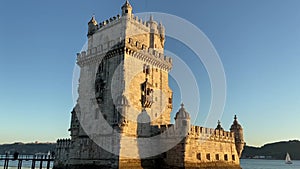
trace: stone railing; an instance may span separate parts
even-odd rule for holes
[[[59,139],[57,140],[56,149],[62,149],[69,148],[71,145],[71,140],[69,139]]]

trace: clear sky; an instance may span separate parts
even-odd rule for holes
[[[135,12],[163,12],[179,16],[191,22],[204,32],[214,45],[223,63],[227,80],[227,99],[223,115],[221,119],[223,127],[228,130],[233,120],[233,115],[237,113],[240,123],[244,126],[245,139],[248,145],[260,146],[266,143],[283,140],[300,139],[300,125],[299,121],[300,117],[300,46],[300,0],[249,0],[245,1],[231,0],[222,1],[218,0],[162,0],[130,0]],[[87,23],[94,13],[99,22],[120,13],[120,8],[124,2],[123,0],[65,1],[54,0],[50,1],[31,0],[21,1],[0,1],[0,127],[0,143],[45,141],[54,142],[58,138],[67,138],[70,119],[70,112],[73,106],[72,95],[72,75],[75,62],[76,53],[80,51],[87,38]],[[196,120],[196,124],[201,125],[209,108],[210,98],[209,80],[201,63],[191,63],[195,67],[199,66],[201,70],[197,79],[201,85],[201,94],[200,114]],[[183,45],[168,37],[166,44],[167,49],[188,60],[194,54]],[[180,101],[175,100],[174,110],[178,109]]]

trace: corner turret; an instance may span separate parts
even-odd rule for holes
[[[231,126],[230,131],[234,133],[235,139],[235,143],[237,152],[239,156],[240,158],[242,153],[242,152],[244,148],[245,143],[244,141],[243,134],[243,130],[242,126],[238,123],[236,114],[234,117],[234,121],[232,125]]]
[[[132,14],[132,7],[128,0],[126,0],[125,4],[121,7],[122,11],[122,16],[131,16]]]
[[[147,25],[150,29],[150,36],[149,43],[150,41],[149,48],[154,48],[156,50],[161,51],[159,52],[163,53],[163,51],[165,40],[165,29],[161,22],[159,24],[154,20],[152,15],[150,15],[150,17],[148,21],[146,23]]]
[[[93,15],[91,19],[88,23],[88,34],[87,35],[88,37],[92,35],[97,31],[98,25],[96,19],[95,21],[95,16]]]
[[[162,47],[164,47],[165,41],[165,28],[161,22],[160,22],[158,26],[158,31],[160,35],[160,39],[161,41]]]

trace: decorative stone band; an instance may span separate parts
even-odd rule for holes
[[[126,45],[124,48],[124,42],[114,45],[109,51],[107,47],[107,49],[103,49],[99,46],[80,53],[77,53],[77,63],[81,68],[85,65],[93,64],[101,62],[101,60],[105,57],[112,57],[114,56],[123,54],[125,52],[130,55],[134,57],[144,61],[157,67],[166,71],[170,71],[172,67],[172,60],[170,57],[166,56],[151,48],[149,48],[139,49],[138,46],[134,45],[134,43],[126,43]]]
[[[103,45],[99,45],[98,47],[95,47],[86,51],[82,51],[81,53],[77,53],[77,64],[81,67],[83,67],[85,65],[93,64],[96,63],[100,63],[103,58],[106,57],[111,57],[116,55],[117,54],[123,54],[124,52],[124,42],[119,42],[121,43],[116,44],[112,47],[103,49]]]
[[[134,57],[157,67],[166,71],[170,71],[172,67],[172,59],[169,57],[165,56],[157,51],[154,50],[150,48],[147,49],[149,50],[138,50],[133,46],[129,44],[127,44],[125,48],[125,52],[130,55]]]

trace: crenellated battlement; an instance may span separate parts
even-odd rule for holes
[[[189,131],[189,136],[190,138],[199,139],[203,138],[211,140],[218,141],[234,142],[234,133],[229,131],[219,130],[217,129],[207,128],[199,126],[191,126],[190,130]]]
[[[188,137],[192,139],[207,140],[209,141],[226,142],[234,143],[234,133],[229,131],[220,130],[211,128],[207,128],[199,126],[191,126],[188,132]],[[161,134],[162,138],[173,137],[177,137],[180,132],[184,130],[180,130],[176,129],[174,124],[169,124],[167,125],[157,125],[152,127],[152,131],[154,135]]]
[[[119,20],[120,22],[121,16],[119,14],[117,15],[112,17],[106,20],[101,22],[97,25],[98,29],[100,29],[111,26],[118,22]]]
[[[150,32],[152,28],[154,32],[155,33],[161,34],[163,35],[165,34],[165,30],[164,26],[160,23],[161,24],[158,24],[154,21],[144,21],[133,14],[132,14],[129,16],[120,16],[118,13],[118,15],[111,17],[108,19],[103,21],[96,25],[96,31],[100,31],[103,29],[109,28],[110,27],[114,25],[123,20],[130,22],[139,28],[145,31],[146,32]],[[155,24],[152,24],[153,23]]]

